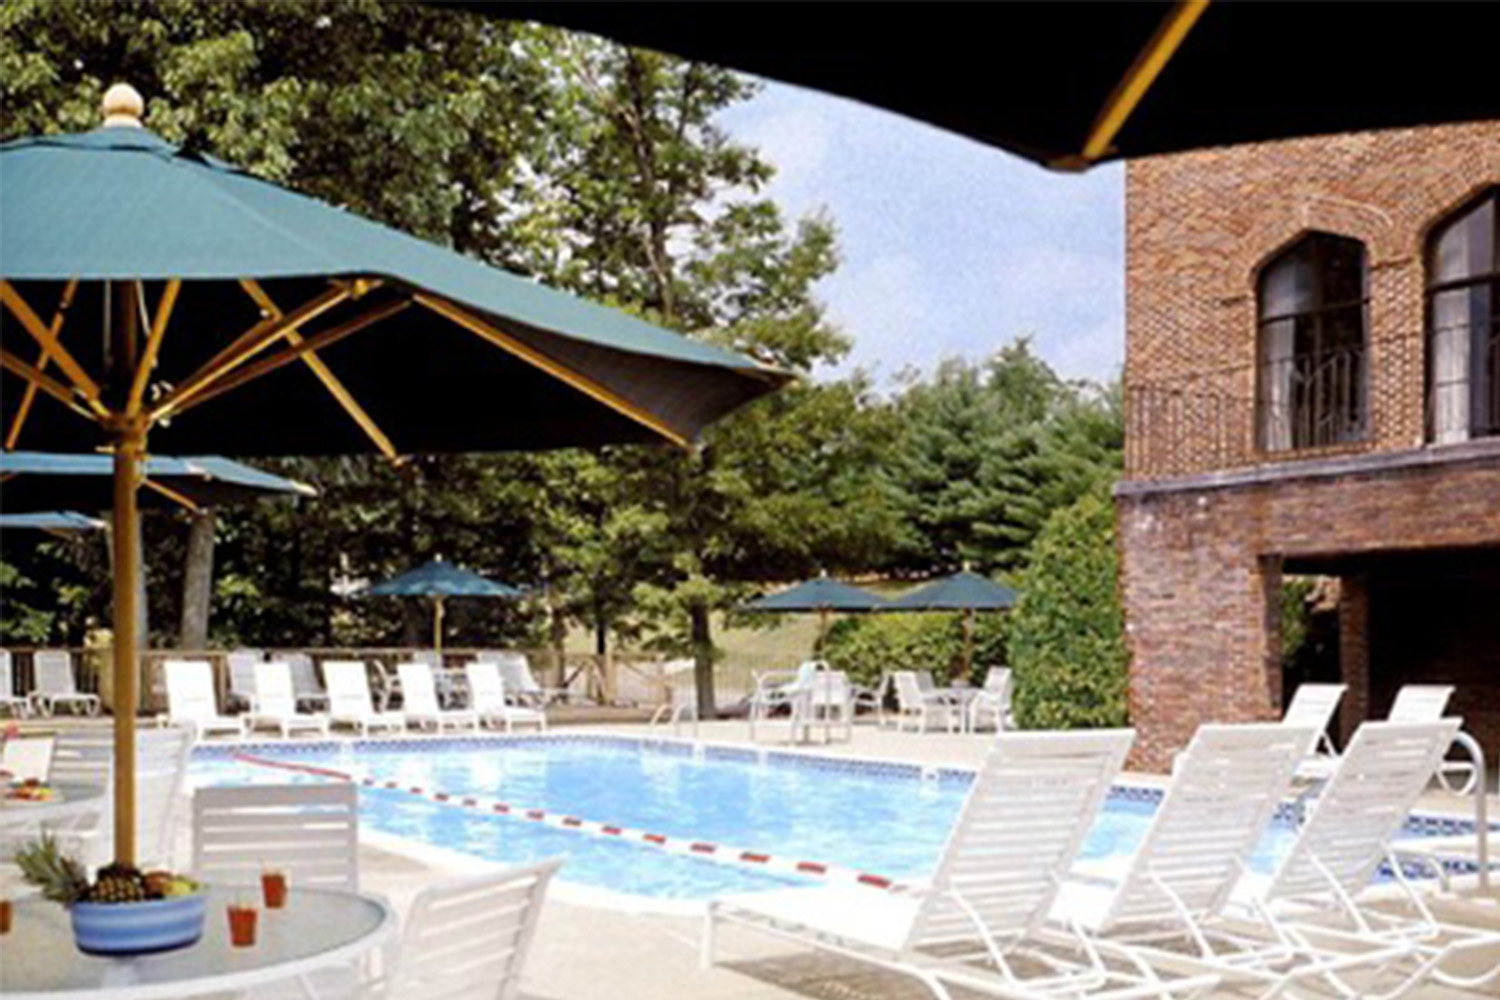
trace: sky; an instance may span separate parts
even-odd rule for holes
[[[769,82],[759,96],[720,115],[720,125],[736,140],[758,147],[779,172],[767,192],[794,217],[824,209],[838,226],[842,264],[817,287],[833,321],[855,340],[847,367],[862,366],[884,384],[909,365],[928,371],[944,356],[983,358],[1019,336],[1031,336],[1036,351],[1064,377],[1103,380],[1117,376],[1123,358],[1123,170],[1117,164],[1097,168],[1084,175],[1059,175],[994,148],[857,102]]]

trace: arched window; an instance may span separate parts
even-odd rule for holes
[[[1500,434],[1500,251],[1500,188],[1496,188],[1467,205],[1436,229],[1429,244],[1427,274],[1428,374],[1429,428],[1432,441],[1446,443]]]
[[[1324,446],[1363,440],[1367,432],[1366,343],[1367,270],[1363,245],[1355,240],[1316,232],[1301,239],[1264,268],[1258,286],[1259,370],[1257,397],[1261,446],[1270,452]]]

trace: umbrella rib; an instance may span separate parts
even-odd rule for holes
[[[178,412],[184,412],[264,375],[294,362],[311,351],[325,348],[365,328],[400,312],[412,305],[408,299],[396,299],[372,309],[368,312],[306,338],[298,345],[241,367],[232,374],[217,380],[212,386],[199,392],[179,407]]]
[[[155,367],[161,344],[180,291],[182,282],[180,278],[172,278],[166,285],[161,295],[144,350],[136,371],[128,400],[126,412],[129,417],[140,413],[145,392],[150,374]],[[144,293],[137,297],[144,304]]]
[[[194,513],[201,512],[201,507],[187,496],[150,478],[142,479],[142,485],[157,492]]]
[[[271,342],[304,323],[313,319],[351,297],[354,293],[350,288],[335,286],[280,317],[265,317],[198,369],[147,413],[148,420],[153,422],[175,411],[186,401],[235,369]]]
[[[0,295],[5,305],[34,339],[41,345],[45,353],[51,356],[98,416],[108,416],[108,411],[100,400],[99,387],[60,342],[49,327],[43,323],[25,300],[9,281],[0,279]]]
[[[399,453],[390,439],[342,382],[311,347],[300,355],[302,361],[308,366],[325,388],[387,458],[395,460]],[[242,279],[240,283],[249,296],[264,310],[275,318],[282,315],[281,310],[254,279]],[[295,329],[289,329],[284,336],[293,349],[306,346],[306,339]]]
[[[1208,6],[1209,0],[1179,0],[1138,55],[1106,102],[1090,131],[1080,156],[1081,166],[1085,167],[1113,151],[1112,142]],[[1058,163],[1064,167],[1072,164]]]
[[[691,441],[659,419],[585,375],[570,368],[450,301],[417,291],[415,301],[496,346],[544,371],[574,388],[647,427],[671,442],[685,448],[691,448]]]
[[[75,390],[71,389],[22,360],[4,348],[0,348],[0,366],[26,380],[84,417],[91,420],[99,419],[97,415],[77,402]]]
[[[28,380],[23,395],[4,445],[7,450],[14,449],[35,399],[38,388],[36,384]],[[75,295],[79,282],[78,278],[71,278],[65,285],[50,325],[50,329],[54,337],[59,337],[68,311]],[[36,367],[38,372],[44,372],[51,357],[43,350],[38,359]]]

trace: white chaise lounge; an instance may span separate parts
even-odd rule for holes
[[[283,661],[253,663],[255,693],[252,710],[247,717],[249,729],[266,728],[279,729],[284,738],[290,738],[294,731],[309,731],[326,736],[330,729],[330,719],[325,712],[304,712],[299,710],[291,666]]]
[[[64,650],[38,650],[33,655],[34,689],[28,694],[33,708],[38,714],[50,716],[60,707],[71,706],[90,715],[97,715],[101,707],[100,699],[94,694],[80,692],[77,687],[70,653]]]
[[[489,660],[477,660],[464,666],[470,694],[470,707],[482,725],[504,728],[509,733],[518,725],[533,725],[544,732],[548,728],[545,710],[509,703],[505,683],[497,664]]]
[[[432,668],[427,662],[402,662],[397,667],[403,699],[402,712],[408,727],[433,727],[440,733],[450,727],[477,730],[479,726],[478,712],[471,709],[443,709],[439,702]]]
[[[221,715],[218,710],[212,664],[206,660],[165,660],[162,667],[167,691],[168,712],[158,720],[168,724],[184,726],[201,735],[217,732],[223,732],[242,737],[246,730],[244,717]]]
[[[332,724],[352,726],[362,735],[367,735],[373,729],[401,732],[406,729],[405,718],[400,711],[377,711],[374,706],[365,665],[363,661],[328,661],[323,664],[330,706],[329,717]]]
[[[1131,730],[1000,734],[974,781],[929,885],[903,894],[847,884],[723,896],[709,904],[704,931],[702,961],[712,964],[720,924],[741,925],[916,977],[938,998],[949,997],[951,986],[1003,997],[1164,997],[1197,995],[1217,984],[1218,976],[1171,977],[1129,959],[1130,948],[1103,944],[1077,934],[1054,935],[1043,926],[1063,878],[1080,850],[1133,739]],[[1121,962],[1100,962],[1100,946]],[[1045,956],[1041,961],[1025,961],[1026,955]]]

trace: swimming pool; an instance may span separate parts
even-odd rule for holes
[[[375,785],[362,788],[362,821],[371,830],[509,865],[565,853],[560,879],[638,897],[700,901],[722,893],[779,887],[808,881],[782,865],[722,863],[694,853],[728,843],[764,859],[798,859],[902,881],[929,875],[967,790],[971,772],[784,752],[712,747],[601,736],[530,736],[477,739],[376,741],[199,748],[191,768],[194,784],[236,784],[315,780],[308,774],[270,765],[331,769]],[[1083,852],[1085,859],[1127,854],[1139,844],[1157,802],[1155,791],[1121,786],[1109,797]],[[1260,843],[1253,864],[1267,871],[1294,834],[1288,823],[1276,823]],[[646,831],[678,852],[624,837],[599,836],[601,823],[605,832]],[[503,816],[490,807],[496,799],[512,810]]]

